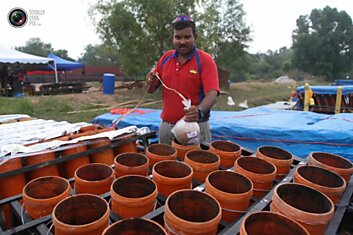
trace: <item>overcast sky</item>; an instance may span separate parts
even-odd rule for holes
[[[246,19],[247,25],[251,27],[253,41],[250,45],[249,51],[253,53],[260,52],[265,52],[268,50],[276,50],[284,46],[290,47],[292,43],[291,38],[292,31],[296,28],[296,21],[300,15],[309,15],[313,9],[322,9],[326,6],[330,6],[332,8],[337,8],[338,11],[346,11],[351,17],[353,19],[353,0],[262,0],[240,0],[243,4],[243,8],[246,13]]]
[[[70,57],[76,59],[83,53],[85,45],[101,43],[98,36],[87,13],[88,7],[98,1],[96,0],[6,0],[0,0],[0,44],[10,47],[19,46],[23,46],[28,39],[32,37],[39,37],[44,43],[51,43],[54,49],[67,49]],[[296,27],[296,19],[301,15],[309,14],[313,8],[322,9],[326,6],[335,7],[340,11],[344,10],[353,18],[353,0],[240,0],[246,13],[245,20],[246,24],[251,27],[253,42],[249,44],[249,52],[253,53],[260,52],[265,52],[268,50],[276,50],[284,46],[290,47],[291,43],[291,33]],[[15,7],[21,7],[27,12],[28,18],[28,22],[22,28],[15,28],[10,25],[7,20],[9,12]]]

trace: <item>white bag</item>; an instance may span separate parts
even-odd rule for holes
[[[187,145],[193,145],[200,144],[200,128],[197,122],[186,122],[183,117],[178,121],[172,129],[171,131],[179,143],[186,146]],[[191,100],[189,99],[184,99],[182,102],[184,106],[184,109],[187,110],[191,107]]]
[[[200,144],[200,128],[197,122],[186,122],[182,117],[171,130],[173,134],[179,143],[183,145],[193,145]]]

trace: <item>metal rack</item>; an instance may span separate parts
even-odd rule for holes
[[[17,222],[16,227],[4,231],[4,228],[0,226],[0,234],[50,234],[48,230],[49,229],[47,225],[51,220],[51,215],[46,216],[39,219],[33,220],[29,217],[23,209],[21,203],[18,201],[22,199],[22,194],[13,196],[0,200],[0,206],[4,205],[9,204],[11,209],[11,214],[15,221]],[[44,167],[57,164],[91,154],[102,151],[108,149],[115,148],[128,143],[138,141],[142,144],[141,148],[148,146],[150,138],[155,138],[156,134],[155,132],[151,132],[142,135],[138,135],[134,133],[121,136],[119,136],[113,140],[111,144],[92,149],[82,152],[66,156],[65,157],[60,155],[56,159],[34,165],[25,166],[19,169],[3,173],[0,174],[0,179],[1,179],[18,174],[24,173]],[[91,141],[87,141],[82,144],[89,145]],[[60,151],[66,149],[64,147],[56,150],[56,151]],[[73,177],[68,181],[73,182]],[[5,221],[0,221],[2,223]]]
[[[51,215],[46,216],[39,219],[33,220],[24,212],[22,210],[22,206],[19,201],[22,197],[22,195],[17,195],[12,197],[0,200],[0,206],[9,203],[14,217],[19,222],[21,222],[21,215],[25,224],[20,224],[13,228],[5,231],[0,229],[0,234],[8,235],[13,234],[38,234],[42,235],[51,234],[50,228],[51,224]],[[242,221],[247,214],[258,211],[269,210],[269,207],[272,201],[272,196],[274,188],[277,184],[289,182],[293,181],[293,173],[298,166],[307,163],[307,159],[302,159],[295,157],[289,173],[286,177],[281,180],[277,180],[271,190],[262,198],[252,198],[252,204],[244,215],[232,223],[228,223],[222,220],[218,228],[218,234],[238,234],[239,232]],[[326,234],[337,234],[342,226],[342,222],[349,207],[353,209],[352,205],[353,183],[353,177],[352,177],[339,203],[336,208],[334,216],[327,229]],[[92,149],[85,152],[57,159],[44,164],[40,164],[17,170],[16,173],[23,173],[50,164],[56,164],[60,162],[76,158],[80,156],[85,155],[121,145],[132,141],[141,140],[146,148],[148,144],[148,139],[156,136],[152,133],[141,136],[132,136],[130,138],[101,147],[96,149]],[[157,199],[158,204],[155,210],[142,217],[153,220],[164,226],[164,205],[166,200],[163,196],[159,195]],[[204,191],[204,184],[193,180],[193,190]],[[121,219],[111,210],[110,218],[110,222],[113,223]],[[242,156],[253,156],[254,152],[248,149],[242,149]],[[109,202],[110,199],[110,193],[108,192],[100,196]],[[13,171],[8,173],[0,174],[0,178],[15,174]],[[69,180],[73,183],[73,177]],[[234,170],[232,168],[226,170]]]

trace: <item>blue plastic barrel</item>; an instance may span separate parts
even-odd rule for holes
[[[103,74],[103,94],[114,94],[115,82],[115,74],[108,73],[104,73],[106,74]]]
[[[17,97],[25,97],[25,94],[23,93],[15,93],[14,96]]]

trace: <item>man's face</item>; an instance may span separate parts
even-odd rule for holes
[[[187,56],[191,54],[193,49],[195,45],[195,41],[196,39],[195,35],[194,35],[191,27],[189,27],[179,30],[174,29],[173,32],[173,41],[172,39],[175,48],[179,53],[180,55]]]

